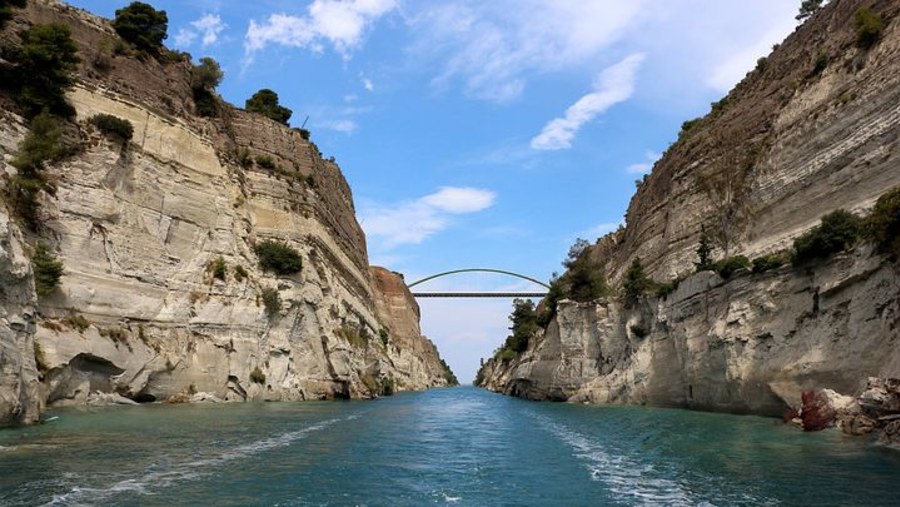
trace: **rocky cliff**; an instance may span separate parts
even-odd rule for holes
[[[221,103],[217,118],[196,117],[190,86],[190,63],[174,54],[167,60],[112,51],[118,38],[107,21],[50,0],[31,0],[0,36],[3,45],[16,44],[16,31],[36,23],[62,23],[70,27],[79,49],[78,83],[66,96],[76,111],[77,153],[45,168],[55,192],[39,194],[41,230],[27,239],[47,242],[66,269],[58,289],[37,302],[21,231],[5,212],[0,213],[0,373],[0,422],[34,420],[37,404],[83,403],[95,392],[113,392],[138,401],[189,399],[197,393],[228,400],[289,400],[377,396],[387,383],[401,390],[447,385],[436,349],[418,330],[418,310],[398,276],[368,266],[365,237],[356,221],[350,188],[333,161],[326,161],[301,132]],[[267,240],[282,242],[302,254],[302,270],[282,277],[261,269],[253,246]],[[0,141],[3,174],[16,174],[9,162],[27,132],[27,122],[13,112],[10,99],[0,99],[3,105]],[[130,121],[135,135],[127,144],[105,138],[85,120],[97,114],[109,114]],[[276,290],[280,304],[268,311],[262,294]],[[214,262],[225,263],[225,276],[213,276]],[[42,383],[36,384],[35,350]],[[271,164],[252,162],[267,157]]]
[[[636,257],[642,258],[649,274],[658,281],[682,280],[675,291],[665,296],[648,295],[630,309],[616,296],[587,303],[560,301],[554,320],[530,339],[526,350],[510,360],[495,356],[480,372],[481,384],[493,390],[534,399],[633,403],[779,415],[789,406],[799,407],[802,391],[825,386],[848,394],[860,394],[869,377],[900,377],[900,266],[866,245],[809,266],[780,268],[759,274],[742,271],[726,280],[710,270],[692,275],[702,229],[717,240],[717,258],[739,254],[752,258],[785,250],[824,215],[841,207],[860,214],[868,211],[879,196],[900,182],[900,5],[893,1],[834,0],[795,31],[702,119],[686,123],[678,139],[639,187],[628,208],[625,227],[592,246],[586,254],[602,267],[614,286],[620,286],[626,269]],[[878,42],[870,48],[859,47],[854,29],[854,14],[865,5],[885,21]]]

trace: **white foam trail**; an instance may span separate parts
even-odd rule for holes
[[[642,463],[625,455],[611,453],[602,443],[594,441],[584,435],[540,415],[530,414],[540,426],[553,434],[575,451],[575,456],[586,462],[586,467],[592,480],[603,482],[615,496],[630,505],[688,505],[711,506],[709,502],[692,497],[689,489],[677,481],[664,477],[651,463]],[[775,505],[779,502],[769,498],[759,497],[742,492],[736,494],[734,498],[727,498],[728,494],[722,491],[717,491],[717,499],[722,499],[728,505],[737,503],[759,505]]]
[[[560,424],[539,416],[534,416],[540,426],[549,431],[575,451],[575,456],[586,462],[586,466],[592,480],[603,482],[618,499],[622,499],[633,505],[665,504],[670,505],[696,505],[689,492],[676,481],[658,476],[652,465],[639,463],[623,455],[612,454],[602,445]]]
[[[148,495],[148,488],[163,489],[176,483],[194,480],[210,475],[215,468],[241,458],[288,446],[312,433],[322,430],[339,422],[354,420],[360,416],[353,415],[345,418],[327,420],[300,430],[290,432],[238,446],[214,457],[168,465],[164,471],[154,471],[146,473],[138,478],[125,479],[105,488],[72,487],[70,491],[61,495],[54,495],[53,500],[43,505],[48,506],[66,505],[68,506],[87,505],[81,502],[88,501],[93,504],[103,504],[104,500],[126,492],[133,495]]]

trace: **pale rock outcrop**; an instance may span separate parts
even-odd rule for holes
[[[900,374],[900,287],[897,282],[900,268],[865,247],[835,258],[813,270],[785,267],[761,274],[740,273],[727,282],[712,272],[701,272],[683,281],[675,292],[663,299],[648,297],[640,308],[626,311],[617,301],[582,304],[564,301],[558,305],[557,315],[544,333],[531,340],[526,351],[508,364],[492,358],[483,373],[486,388],[528,398],[609,403],[633,403],[781,416],[787,408],[801,406],[801,393],[826,386],[841,393],[860,395],[869,376],[896,377]]]
[[[26,424],[36,421],[40,415],[41,402],[38,393],[39,384],[33,337],[35,326],[35,306],[36,302],[30,262],[24,251],[24,244],[21,234],[4,209],[0,206],[0,427],[15,424]]]

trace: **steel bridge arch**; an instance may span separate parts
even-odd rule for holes
[[[502,274],[526,280],[544,287],[550,290],[550,286],[546,283],[531,277],[509,271],[489,268],[469,268],[465,269],[458,269],[432,275],[409,284],[408,287],[411,288],[419,284],[438,278],[450,275],[462,273],[478,272]]]

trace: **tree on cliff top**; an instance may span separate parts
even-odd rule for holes
[[[800,5],[799,12],[795,18],[796,20],[801,21],[805,20],[821,8],[823,4],[823,0],[803,0]]]
[[[148,4],[136,1],[124,8],[116,10],[116,14],[113,24],[114,29],[123,39],[133,44],[139,49],[152,53],[158,53],[164,41],[167,37],[168,19],[166,11],[158,11]]]
[[[204,57],[200,59],[200,64],[192,67],[191,76],[191,88],[198,116],[212,117],[217,116],[219,108],[219,102],[216,95],[215,90],[224,78],[224,73],[216,60],[210,57]]]
[[[249,99],[245,102],[245,109],[250,112],[261,114],[278,122],[287,125],[292,114],[291,110],[279,104],[279,98],[276,92],[269,89],[262,89],[257,92]]]

